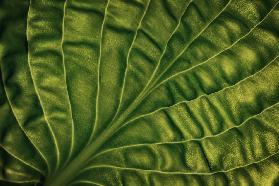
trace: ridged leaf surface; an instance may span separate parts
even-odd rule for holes
[[[0,185],[43,185],[47,186],[126,185],[174,186],[193,185],[249,185],[270,186],[279,184],[279,17],[279,0],[273,0],[29,0],[1,0],[0,5],[0,138]]]

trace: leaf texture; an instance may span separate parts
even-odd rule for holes
[[[121,185],[247,185],[271,186],[279,184],[279,53],[279,0],[273,0],[136,0],[48,0],[1,0],[0,5],[0,71],[1,75],[0,90],[0,185],[16,185],[75,186],[94,185],[98,186]]]

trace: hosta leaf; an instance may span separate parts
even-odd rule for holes
[[[279,0],[273,0],[136,0],[48,0],[1,0],[0,5],[0,71],[1,75],[0,92],[0,185],[44,185],[48,186],[81,185],[279,185],[279,75]]]

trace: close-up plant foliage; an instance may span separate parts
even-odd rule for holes
[[[0,155],[0,185],[7,186],[11,185],[78,186],[94,185],[99,186],[202,186],[249,185],[266,186],[279,185],[279,10],[279,0],[19,0],[0,0],[0,141],[1,146]]]

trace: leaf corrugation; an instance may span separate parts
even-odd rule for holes
[[[46,166],[45,161],[39,153],[38,155],[36,148],[28,138],[22,129],[19,125],[14,115],[6,96],[1,77],[0,76],[1,82],[0,97],[1,103],[0,116],[2,125],[0,129],[0,140],[1,138],[0,144],[1,148],[13,157],[18,160],[41,173],[42,175],[46,175]],[[24,149],[30,149],[27,151]]]
[[[79,185],[278,185],[279,171],[278,159],[279,131],[277,124],[279,120],[279,75],[279,4],[278,0],[221,0],[136,0],[126,1],[110,0],[102,1],[80,0],[38,1],[2,0],[0,4],[0,57],[1,80],[0,95],[0,185],[35,185],[40,184],[48,186]]]

